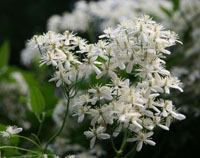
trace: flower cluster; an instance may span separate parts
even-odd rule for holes
[[[140,16],[145,13],[147,14],[154,15],[156,18],[165,23],[166,19],[169,17],[165,14],[160,7],[163,6],[170,11],[172,8],[172,2],[165,0],[147,0],[149,1],[141,0],[101,0],[99,1],[92,1],[87,3],[86,1],[79,1],[75,3],[75,7],[72,12],[64,12],[63,15],[54,15],[50,17],[47,23],[47,30],[57,32],[64,32],[65,30],[69,30],[88,34],[90,40],[93,40],[95,35],[101,33],[105,28],[111,26],[115,26],[122,21]],[[29,45],[25,45],[27,46],[21,51],[21,61],[25,66],[29,66],[33,63],[34,59],[38,59],[40,57],[39,51],[36,49],[33,50]],[[168,20],[166,26],[171,25],[171,21]],[[174,26],[179,26],[178,24]]]
[[[184,120],[185,116],[177,112],[176,108],[173,104],[171,100],[164,100],[161,94],[169,94],[171,88],[183,91],[180,85],[180,81],[175,77],[171,76],[170,72],[165,69],[165,56],[170,54],[170,51],[166,49],[178,42],[177,36],[174,32],[166,30],[154,21],[148,16],[145,15],[140,18],[136,18],[122,22],[114,30],[110,27],[104,30],[104,34],[100,36],[101,39],[95,44],[89,44],[84,40],[67,31],[63,34],[59,34],[50,32],[41,36],[34,36],[30,43],[40,49],[42,55],[40,64],[53,65],[55,72],[50,81],[55,81],[57,87],[64,86],[72,86],[76,88],[76,83],[83,79],[85,79],[92,73],[96,73],[96,79],[104,77],[111,82],[104,85],[96,85],[92,87],[84,94],[78,97],[74,107],[74,115],[78,117],[78,122],[83,122],[85,115],[89,115],[91,119],[91,124],[92,128],[84,133],[87,137],[91,139],[90,145],[91,149],[94,146],[96,139],[107,139],[118,136],[120,132],[128,132],[129,139],[127,139],[128,142],[137,141],[137,151],[141,150],[143,143],[154,145],[156,144],[150,139],[156,126],[168,130],[172,119]],[[122,73],[132,75],[129,79],[122,77]],[[77,91],[75,90],[69,95],[74,97]]]
[[[75,7],[72,13],[65,12],[62,16],[57,15],[53,15],[48,21],[48,30],[49,30],[57,32],[61,32],[67,29],[68,30],[83,32],[87,32],[90,28],[91,24],[98,28],[100,32],[106,27],[110,26],[114,26],[120,22],[129,19],[139,16],[143,13],[154,15],[160,19],[165,19],[166,17],[165,13],[160,9],[160,6],[165,6],[165,8],[167,8],[172,9],[172,3],[166,0],[147,0],[149,1],[141,0],[105,0],[101,0],[99,1],[93,1],[88,3],[84,1],[78,1],[75,5]],[[98,24],[97,26],[94,24]]]

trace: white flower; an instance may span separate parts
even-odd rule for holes
[[[173,104],[172,105],[172,101],[166,100],[164,106],[163,105],[163,110],[161,115],[163,115],[163,117],[166,117],[171,114],[172,116],[173,117],[179,120],[184,120],[186,118],[183,114],[177,113]]]
[[[102,63],[95,60],[99,57],[97,56],[89,56],[85,59],[82,60],[85,62],[85,63],[83,67],[83,71],[85,71],[85,74],[89,75],[90,74],[91,74],[94,70],[96,74],[102,73],[101,72],[97,65],[101,65]]]
[[[6,129],[6,131],[1,131],[2,136],[5,137],[11,137],[12,135],[20,133],[22,130],[22,128],[18,128],[15,126],[8,126]]]
[[[48,155],[47,154],[43,154],[43,158],[48,158]]]
[[[149,136],[150,138],[153,134],[153,132],[143,133],[144,132],[139,132],[136,137],[132,138],[128,138],[127,140],[128,142],[132,142],[137,141],[138,142],[136,150],[139,152],[142,148],[143,144],[143,143],[148,144],[154,146],[156,143],[154,141],[150,140]]]
[[[92,118],[91,125],[94,126],[95,126],[96,123],[99,122],[103,121],[104,123],[109,124],[113,124],[113,119],[114,119],[112,115],[112,114],[115,112],[111,111],[110,107],[106,106],[102,106],[101,108],[91,109],[90,109],[88,113],[92,116],[93,120]]]
[[[89,110],[89,106],[76,106],[74,110],[74,114],[71,116],[78,116],[78,123],[81,123],[84,119],[85,115]]]
[[[71,80],[70,82],[69,77],[70,77],[68,71],[67,73],[62,64],[59,64],[59,70],[55,72],[53,78],[50,79],[49,82],[54,81],[56,81],[56,86],[58,87],[65,83],[67,84],[71,84]]]
[[[93,148],[96,140],[97,138],[101,140],[102,139],[109,139],[110,137],[110,135],[105,133],[103,132],[105,132],[105,128],[100,126],[96,129],[95,128],[91,129],[89,130],[91,131],[86,131],[85,130],[84,135],[86,135],[86,137],[91,139],[90,144],[90,148]]]
[[[107,74],[113,79],[116,79],[117,77],[116,73],[114,71],[117,66],[116,64],[112,64],[108,62],[106,63],[105,64],[101,66],[101,70],[102,69],[100,73],[97,73],[99,74],[95,77],[98,79]]]
[[[40,62],[40,66],[45,65],[43,64],[50,65],[57,66],[57,58],[54,53],[51,52],[53,51],[50,51],[42,55]]]
[[[91,100],[92,100],[92,102],[93,106],[96,102],[96,101],[104,98],[110,100],[114,99],[113,98],[111,94],[111,88],[107,87],[108,86],[103,86],[101,87],[97,85],[97,86],[93,88],[88,90],[88,92],[92,94],[92,96],[93,96]]]
[[[69,156],[65,157],[66,158],[75,158],[75,155],[67,155]]]

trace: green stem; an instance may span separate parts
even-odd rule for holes
[[[21,138],[27,140],[35,145],[39,148],[40,148],[42,147],[33,140],[27,137],[26,137],[19,135],[13,135],[13,137],[16,137]]]
[[[93,27],[90,27],[87,32],[89,37],[90,42],[96,42],[95,36],[94,35],[94,31]]]
[[[60,135],[64,127],[68,113],[69,107],[70,99],[68,96],[67,101],[67,107],[64,118],[61,128],[49,139],[45,146],[44,151],[45,152],[46,152],[48,145],[59,135]]]
[[[113,150],[117,153],[118,153],[118,150],[116,148],[114,143],[112,134],[111,133],[111,138],[110,139]]]
[[[27,155],[17,156],[12,156],[8,158],[27,158],[36,157],[37,156],[38,158],[38,155],[29,155],[31,154]]]
[[[42,121],[39,125],[39,127],[37,133],[37,137],[39,137],[39,135],[40,135],[43,124],[43,123]]]
[[[33,132],[31,135],[36,139],[37,143],[41,146],[41,144],[39,138],[37,136],[37,134],[36,136]]]
[[[122,152],[123,153],[125,148],[127,144],[128,130],[129,129],[126,129],[123,140],[122,144],[118,152],[117,153],[116,158],[119,158],[121,154],[122,156]]]
[[[130,157],[133,158],[135,157],[137,144],[135,144],[135,145],[132,149],[131,151],[130,149],[130,152],[126,154],[123,158],[131,158],[128,156],[132,156]]]
[[[0,149],[4,149],[8,148],[20,150],[28,152],[33,153],[38,155],[39,153],[34,151],[23,148],[18,147],[14,146],[0,146]]]

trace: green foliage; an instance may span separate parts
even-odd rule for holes
[[[37,115],[38,115],[43,112],[44,108],[45,108],[45,101],[43,95],[39,89],[40,88],[34,87],[30,87],[30,102],[32,109],[35,113]]]
[[[8,41],[5,41],[0,48],[0,70],[8,66],[9,59],[10,53],[10,45]]]
[[[172,15],[172,11],[168,10],[168,9],[161,5],[160,8],[168,17],[172,17],[173,13]]]
[[[46,111],[51,110],[54,108],[58,101],[58,97],[55,96],[55,88],[53,84],[51,83],[46,83],[42,86],[41,91],[44,97],[46,104],[45,109]]]
[[[55,90],[54,86],[50,83],[40,83],[38,78],[34,75],[34,73],[23,71],[21,69],[21,72],[29,87],[30,95],[30,103],[31,107],[39,122],[43,122],[42,121],[44,118],[44,116],[47,117],[51,116],[53,112],[53,110],[58,101],[58,96],[57,98],[54,94]],[[20,100],[22,102],[26,102],[26,98],[21,97]]]
[[[7,157],[20,156],[21,154],[18,150],[14,149],[6,148],[8,149],[3,149],[3,156]]]
[[[40,89],[39,90],[40,85],[33,74],[23,71],[21,71],[23,76],[25,79],[29,87],[30,95],[30,104],[32,109],[36,116],[40,123],[41,121],[40,115],[43,111],[44,113],[45,106],[46,104],[43,94]],[[21,101],[24,101],[23,97],[22,99],[21,97]]]
[[[0,125],[0,131],[2,131],[6,130],[6,126],[1,124]]]
[[[21,103],[27,103],[28,101],[28,99],[26,97],[20,96],[19,101]]]
[[[29,88],[32,87],[40,87],[40,85],[36,79],[36,77],[31,73],[24,71],[21,70],[20,72],[21,72],[29,87]]]
[[[180,1],[181,0],[173,0],[173,11],[177,11],[179,9]]]

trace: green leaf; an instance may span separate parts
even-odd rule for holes
[[[0,131],[5,131],[6,130],[6,126],[2,124],[0,124]]]
[[[17,145],[19,142],[19,138],[17,137],[9,137],[11,138],[7,138],[7,139],[11,145]]]
[[[6,40],[0,48],[0,69],[2,69],[8,66],[9,59],[10,55],[10,45],[8,41],[7,42]]]
[[[59,98],[55,96],[55,86],[51,83],[47,83],[43,84],[43,85],[41,89],[41,91],[44,95],[44,98],[46,103],[45,110],[49,110],[54,109],[54,108],[57,103],[59,99]]]
[[[173,0],[173,10],[174,12],[178,10],[179,9],[180,1],[181,0]]]
[[[38,116],[42,111],[43,113],[43,111],[45,107],[45,100],[39,88],[35,87],[30,87],[30,102],[32,109],[36,114]]]
[[[23,155],[16,149],[12,149],[6,148],[8,149],[2,149],[3,151],[2,156],[5,157],[3,156],[7,157],[11,157]]]
[[[160,8],[164,13],[170,17],[172,17],[172,12],[166,8],[161,5]]]
[[[21,72],[29,87],[29,88],[32,87],[40,87],[40,85],[36,79],[36,77],[31,73],[26,71],[22,71],[21,69],[20,73]]]
[[[28,102],[28,99],[26,97],[22,96],[19,97],[19,101],[20,103],[24,103]]]

